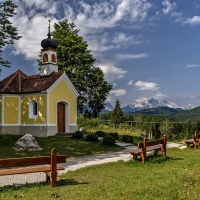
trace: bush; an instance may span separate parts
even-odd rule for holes
[[[115,139],[113,136],[109,135],[108,135],[104,137],[102,141],[102,144],[105,145],[114,145],[116,140]]]
[[[79,131],[76,131],[72,134],[72,138],[83,138],[83,132]]]
[[[122,142],[131,143],[133,143],[133,136],[125,135],[123,135],[122,138]]]
[[[113,137],[117,140],[119,139],[118,134],[119,133],[115,132],[113,133],[109,133],[109,135]]]
[[[95,134],[99,137],[105,137],[106,133],[105,135],[105,132],[101,131],[96,131]]]
[[[95,134],[90,134],[86,136],[86,141],[93,142],[97,142],[98,140],[98,136]]]

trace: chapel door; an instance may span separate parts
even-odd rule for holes
[[[65,132],[65,104],[61,103],[58,103],[57,106],[57,120],[58,128],[58,132]]]

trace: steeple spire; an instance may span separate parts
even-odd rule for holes
[[[49,29],[48,35],[47,33],[48,38],[51,37],[50,27],[50,23],[51,21],[49,18],[48,23],[49,21],[48,31]]]

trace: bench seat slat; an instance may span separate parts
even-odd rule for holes
[[[161,150],[162,146],[161,144],[159,145],[150,146],[146,147],[146,152],[156,150]],[[132,154],[133,155],[134,154],[138,154],[142,153],[142,148],[138,148],[140,149],[137,149],[126,151]]]
[[[0,170],[0,176],[6,175],[19,174],[31,173],[42,172],[49,172],[50,170],[50,166],[39,166],[41,167],[27,168],[20,168],[12,169]],[[57,170],[65,170],[65,168],[61,166],[57,165]]]
[[[0,159],[0,168],[12,167],[16,167],[27,166],[36,165],[51,164],[51,156],[43,156],[39,157],[32,157],[16,158],[4,159]],[[59,155],[61,156],[57,156],[57,163],[65,163],[66,161],[66,156],[64,155]]]

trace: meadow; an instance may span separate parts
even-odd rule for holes
[[[139,199],[158,200],[167,199],[165,200],[184,199],[200,199],[199,189],[200,183],[199,165],[200,163],[199,157],[200,151],[200,146],[196,149],[191,148],[183,149],[175,148],[167,149],[167,156],[163,158],[160,154],[155,157],[155,156],[151,154],[147,156],[147,162],[143,165],[140,159],[136,161],[131,160],[127,162],[120,161],[106,164],[92,166],[69,172],[58,177],[57,187],[51,188],[47,183],[40,183],[20,185],[5,186],[0,188],[0,199],[10,200],[14,199],[35,200],[45,200],[54,199],[64,200],[69,199],[78,200],[92,200],[96,199],[109,200],[135,200]],[[50,137],[48,138],[37,138],[38,144],[46,149],[38,152],[19,152],[14,155],[16,157],[44,155],[49,155],[50,149],[53,147],[57,148],[59,154],[67,154],[67,157],[72,159],[80,156],[97,154],[102,152],[117,151],[121,150],[121,148],[116,146],[106,147],[99,142],[95,143],[87,142],[83,139],[77,139],[58,137]],[[1,146],[4,144],[5,149],[1,148],[4,152],[0,154],[1,157],[6,157],[12,155],[13,158],[13,152],[8,153],[12,146],[11,143],[7,143],[8,139],[14,142],[17,136],[1,136],[0,141]],[[3,154],[7,152],[7,156]]]
[[[149,155],[145,164],[142,164],[140,160],[136,161],[131,160],[127,162],[120,161],[111,163],[93,166],[80,169],[76,171],[70,171],[58,178],[58,187],[52,188],[46,183],[7,186],[0,188],[0,198],[10,200],[14,199],[39,200],[55,199],[92,200],[96,199],[109,200],[136,200],[142,199],[155,200],[194,199],[200,199],[199,189],[200,183],[199,165],[200,163],[199,158],[200,148],[195,149],[191,148],[182,150],[177,148],[167,149],[167,157],[165,158],[160,155],[156,157]]]

